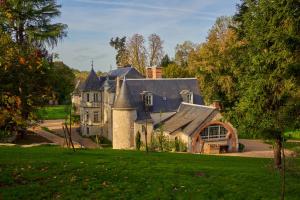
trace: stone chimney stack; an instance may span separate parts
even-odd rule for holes
[[[149,79],[155,79],[162,78],[162,67],[154,66],[150,67],[147,67],[146,72],[146,77]]]

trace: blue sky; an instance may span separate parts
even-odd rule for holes
[[[164,50],[170,57],[174,57],[174,51],[176,44],[181,43],[187,40],[197,43],[204,42],[208,31],[214,23],[217,17],[233,15],[236,10],[236,5],[240,0],[58,0],[58,3],[62,5],[61,11],[62,13],[61,17],[55,20],[68,25],[68,37],[63,39],[53,51],[59,54],[59,59],[71,67],[82,70],[89,70],[91,67],[91,60],[94,60],[94,67],[96,70],[109,71],[110,67],[115,68],[115,50],[109,44],[110,38],[118,36],[131,36],[136,33],[142,34],[146,38],[153,33],[159,34],[164,42]]]

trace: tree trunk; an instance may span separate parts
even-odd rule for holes
[[[274,150],[274,164],[276,168],[280,169],[282,164],[282,159],[281,155],[282,149],[282,142],[280,138],[276,138],[278,139],[275,139]]]

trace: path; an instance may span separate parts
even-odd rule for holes
[[[232,156],[253,157],[269,158],[273,158],[274,156],[272,145],[266,144],[263,140],[243,139],[239,139],[239,143],[241,143],[245,145],[245,147],[244,152],[235,153],[221,154],[219,155]],[[288,156],[293,156],[293,153],[295,152],[285,149],[285,154]]]
[[[85,138],[79,135],[79,133],[75,130],[80,127],[78,125],[74,126],[73,124],[71,133],[72,139],[72,140],[86,148],[98,148],[97,144],[90,139],[89,138]],[[64,123],[64,120],[45,120],[44,122],[39,125],[42,127],[47,127],[51,130],[62,136],[63,137],[56,136],[63,139],[64,135],[62,127],[62,123]],[[54,135],[56,134],[51,134]]]
[[[59,145],[63,147],[66,146],[65,139],[54,134],[47,131],[42,130],[41,127],[34,127],[36,128],[32,128],[28,130],[35,132],[38,135],[43,137],[53,142],[54,143]],[[77,142],[73,141],[74,147],[76,148],[80,148],[80,144]]]

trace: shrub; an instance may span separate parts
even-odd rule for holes
[[[239,143],[238,150],[239,152],[243,152],[245,147],[245,145],[241,143]]]
[[[139,131],[138,131],[135,138],[136,148],[138,150],[140,150],[141,144],[141,135]]]
[[[12,134],[9,132],[4,130],[0,130],[0,140],[10,137]]]
[[[150,148],[151,151],[172,151],[183,152],[187,151],[187,148],[186,143],[185,143],[179,139],[176,138],[174,142],[174,140],[170,140],[168,137],[163,134],[159,132],[159,133],[154,134],[151,141]]]

